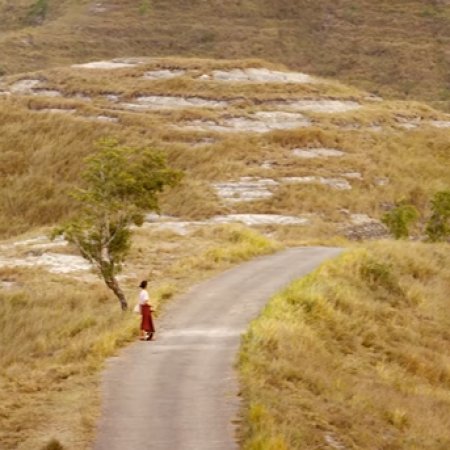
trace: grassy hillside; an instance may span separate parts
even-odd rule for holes
[[[131,312],[121,313],[117,302],[93,274],[85,271],[76,271],[65,274],[51,272],[35,263],[34,267],[0,267],[0,427],[0,449],[5,450],[54,449],[59,447],[47,445],[54,438],[66,449],[82,450],[91,448],[92,435],[99,410],[99,374],[106,358],[128,343],[137,339],[140,318]],[[129,298],[131,308],[135,303],[139,279],[148,278],[152,304],[159,312],[163,303],[195,282],[254,256],[274,252],[279,246],[254,232],[230,226],[218,226],[206,230],[198,230],[187,238],[172,232],[163,232],[145,228],[136,232],[133,248],[128,260],[121,282]],[[0,263],[6,252],[10,260],[32,254],[49,252],[44,244],[33,245],[33,241],[27,240],[5,248],[6,243],[0,246]],[[69,251],[65,246],[56,248],[47,243],[53,254],[63,255]]]
[[[308,0],[252,0],[224,2],[220,1],[148,0],[112,0],[105,2],[64,0],[0,0],[0,38],[1,70],[6,73],[17,73],[92,59],[141,55],[152,56],[195,56],[225,58],[262,58],[318,75],[337,78],[387,96],[418,99],[431,102],[441,108],[449,108],[450,94],[450,57],[447,50],[450,44],[450,5],[444,1],[400,0],[386,0],[374,2],[370,0],[349,0],[312,2]]]
[[[240,360],[245,403],[244,450],[310,449],[314,448],[440,450],[449,449],[450,405],[449,313],[450,254],[448,245],[429,245],[413,243],[380,242],[349,251],[335,261],[324,264],[318,271],[295,283],[273,300],[245,337]]]
[[[222,228],[214,220],[233,220],[239,213],[254,219],[289,219],[288,226],[276,221],[258,225],[263,233],[288,243],[326,242],[355,229],[375,226],[380,233],[379,217],[398,200],[407,198],[425,212],[427,196],[450,185],[448,116],[422,103],[385,100],[330,80],[289,73],[284,66],[259,60],[220,60],[169,58],[137,58],[86,66],[69,66],[2,77],[0,85],[0,238],[0,269],[0,338],[6,350],[0,356],[0,448],[40,448],[53,436],[69,448],[88,448],[98,403],[94,394],[104,359],[135,336],[136,318],[118,316],[109,296],[86,268],[79,268],[73,249],[61,242],[50,243],[36,233],[48,233],[47,228],[77,213],[67,194],[78,183],[84,157],[95,151],[94,141],[108,135],[129,146],[149,146],[166,154],[171,165],[187,173],[181,186],[164,194],[161,203],[163,216],[160,223],[148,223],[138,231],[122,282],[132,296],[139,279],[148,277],[152,280],[151,291],[163,300],[198,279],[241,260],[276,250],[278,246],[249,230]],[[61,11],[48,23],[57,24],[65,17]],[[80,15],[87,4],[79,3]]]
[[[366,214],[377,220],[396,200],[409,198],[423,208],[423,198],[450,185],[450,175],[448,170],[449,130],[435,125],[450,123],[445,115],[419,103],[381,101],[361,91],[321,78],[300,84],[227,82],[205,78],[219,69],[223,71],[249,67],[285,68],[254,60],[229,61],[169,59],[144,59],[127,63],[130,67],[107,69],[70,67],[6,77],[0,83],[0,151],[0,235],[8,236],[26,231],[33,227],[53,224],[74,213],[66,192],[77,183],[83,157],[93,152],[95,139],[109,135],[128,145],[155,147],[166,153],[171,164],[187,173],[184,184],[163,199],[163,212],[184,219],[206,219],[218,214],[243,213],[270,213],[308,217],[310,227],[316,235],[331,236],[342,232],[351,221],[352,214]],[[217,184],[238,183],[244,176],[254,181],[272,180],[263,197],[250,201],[221,198]],[[301,118],[298,127],[257,132],[245,128],[258,122],[258,114],[273,116],[285,114]],[[341,157],[299,158],[294,149],[314,150],[321,147],[339,149]],[[171,79],[148,79],[148,72],[176,70],[185,72]],[[191,99],[207,105],[154,106],[152,102],[187,102]],[[234,130],[230,127],[237,122],[244,127]],[[278,120],[277,127],[283,128],[285,120]],[[345,187],[331,185],[337,181]],[[345,109],[333,111],[336,105]],[[142,98],[152,100],[146,105]]]

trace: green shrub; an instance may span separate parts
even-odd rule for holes
[[[430,241],[434,242],[447,240],[450,236],[450,191],[442,191],[435,194],[431,202],[432,214],[426,226],[426,232]]]
[[[382,221],[389,229],[396,239],[406,238],[409,237],[410,231],[410,227],[413,223],[417,221],[419,217],[419,211],[413,206],[408,204],[398,206],[391,211],[387,213],[383,216]]]
[[[139,14],[142,15],[146,15],[149,11],[151,9],[151,5],[149,0],[141,0],[141,2],[139,6]]]
[[[28,14],[28,22],[35,24],[38,24],[42,22],[45,18],[48,12],[48,0],[36,0],[36,2],[32,5]]]
[[[360,275],[362,279],[366,282],[369,287],[374,288],[382,287],[388,290],[394,291],[398,291],[398,284],[393,274],[393,268],[388,264],[374,260],[369,258],[370,259],[365,260],[360,267]]]

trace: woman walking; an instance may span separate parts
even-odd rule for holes
[[[141,316],[140,336],[140,340],[152,340],[155,330],[154,324],[153,322],[151,305],[149,303],[149,296],[147,290],[147,281],[143,280],[139,286],[141,289],[139,296],[139,304]]]

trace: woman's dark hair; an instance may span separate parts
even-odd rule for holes
[[[147,286],[147,281],[145,280],[141,282],[139,286],[140,288],[145,289]]]

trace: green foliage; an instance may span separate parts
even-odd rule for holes
[[[32,5],[28,14],[28,21],[32,23],[38,23],[42,22],[45,18],[48,12],[48,0],[36,0],[36,2]]]
[[[133,148],[120,146],[116,140],[104,139],[97,143],[98,152],[86,159],[86,168],[82,174],[83,186],[71,195],[80,203],[80,211],[78,217],[55,231],[54,235],[62,234],[79,249],[82,256],[94,265],[106,284],[119,298],[124,310],[127,306],[125,297],[115,277],[121,270],[131,244],[131,225],[142,225],[145,212],[158,210],[158,195],[167,186],[173,186],[181,179],[181,173],[168,167],[163,155],[147,148]]]
[[[139,7],[139,13],[140,15],[144,15],[148,13],[151,7],[150,0],[141,0]]]
[[[426,226],[426,232],[430,241],[434,242],[447,240],[450,236],[450,191],[442,191],[435,194],[431,202],[432,214]]]
[[[401,290],[393,274],[393,269],[390,265],[369,258],[369,259],[363,261],[359,270],[361,279],[365,281],[365,282],[370,289],[375,290],[380,288],[384,289],[392,294],[399,294]]]
[[[419,216],[419,212],[415,207],[411,205],[406,204],[398,206],[391,211],[387,213],[383,216],[382,221],[389,229],[396,239],[406,238],[409,237],[410,229],[411,225],[418,220]]]
[[[96,216],[99,208],[119,220],[127,220],[139,225],[142,220],[143,211],[150,210],[158,210],[158,203],[157,194],[163,191],[165,186],[174,186],[180,179],[180,173],[167,167],[164,155],[147,148],[140,148],[120,147],[116,140],[104,139],[97,143],[98,152],[86,159],[87,169],[81,174],[87,188],[79,189],[73,196],[84,205],[87,211]]]

